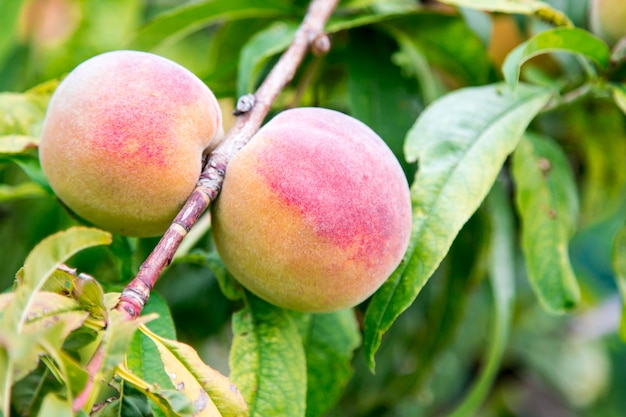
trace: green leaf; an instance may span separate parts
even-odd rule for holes
[[[290,45],[298,27],[296,23],[276,22],[254,35],[246,44],[241,51],[238,68],[237,87],[237,95],[240,96],[254,92],[260,73],[264,66],[271,57],[280,53]]]
[[[3,27],[0,31],[0,66],[3,66],[16,41],[16,32],[19,20],[19,17],[22,4],[22,0],[3,0],[0,4],[0,27]]]
[[[594,61],[597,65],[603,69],[608,67],[610,60],[610,50],[606,43],[601,40],[587,31],[576,28],[558,28],[542,32],[516,47],[513,51],[508,54],[503,64],[502,70],[506,81],[514,90],[518,83],[521,67],[525,62],[538,55],[553,52],[566,52],[579,54],[586,58]]]
[[[578,199],[573,174],[568,161],[562,150],[550,139],[528,134],[520,143],[513,155],[513,175],[516,187],[516,205],[522,221],[521,228],[522,249],[524,254],[531,284],[540,301],[547,310],[559,314],[575,306],[580,299],[580,291],[570,261],[568,251],[568,243],[575,229],[578,213]]]
[[[387,31],[405,48],[419,52],[431,66],[441,69],[465,85],[482,85],[488,81],[491,68],[490,59],[485,48],[480,39],[467,25],[461,17],[442,14],[428,13],[420,13],[392,21],[381,25],[383,29]],[[429,79],[424,79],[420,84],[432,89],[432,86],[425,86]]]
[[[616,279],[622,299],[623,306],[621,322],[619,331],[622,339],[626,341],[626,224],[624,224],[618,233],[614,241],[613,258],[613,267],[614,265]]]
[[[46,280],[61,263],[80,250],[97,245],[109,244],[111,240],[111,234],[97,229],[80,227],[76,227],[52,235],[40,242],[30,253],[26,259],[23,270],[23,279],[17,291],[19,302],[13,310],[13,319],[19,318],[16,323],[18,332],[26,320],[30,305],[34,300],[34,295],[44,284]],[[9,318],[8,313],[4,318]]]
[[[441,0],[442,3],[461,7],[465,7],[485,11],[517,14],[534,15],[557,26],[563,26],[572,27],[573,24],[565,14],[553,8],[543,1],[537,0]]]
[[[120,398],[105,402],[103,406],[96,411],[92,411],[89,415],[91,417],[159,417],[159,414],[152,415],[151,410],[146,397],[140,390],[134,389],[130,383],[126,383],[122,381],[120,389]],[[158,387],[154,387],[158,391]],[[87,417],[86,413],[83,417]]]
[[[8,156],[8,159],[20,167],[29,178],[47,192],[49,195],[54,196],[54,193],[42,171],[38,157],[36,152],[30,152],[27,150],[23,153],[11,155],[13,156]]]
[[[81,408],[86,412],[90,410],[101,392],[107,386],[102,381],[108,382],[111,378],[117,366],[124,360],[126,352],[134,334],[138,327],[144,322],[149,321],[152,317],[146,315],[134,320],[127,320],[125,314],[114,309],[109,312],[109,318],[106,329],[103,332],[101,340],[90,360],[98,366],[92,365],[90,369],[90,382],[80,394],[75,398],[74,405],[77,408]],[[115,295],[115,299],[119,299],[119,295]]]
[[[45,190],[38,185],[34,183],[30,182],[26,182],[13,186],[0,184],[0,202],[5,202],[18,200],[30,198],[34,198],[43,197],[48,195]]]
[[[57,269],[56,268],[42,287],[42,291],[48,291],[70,297],[80,305],[81,309],[89,312],[93,319],[104,321],[108,316],[108,310],[105,304],[104,293],[99,283],[91,276],[84,274],[71,273],[71,270]],[[18,281],[20,275],[18,273]]]
[[[333,313],[294,315],[299,328],[305,350],[307,365],[307,384],[306,417],[320,417],[325,415],[339,399],[345,387],[353,373],[351,363],[354,351],[360,344],[361,338],[355,315],[353,309],[345,309]]]
[[[596,223],[619,210],[623,203],[626,186],[626,171],[621,167],[626,153],[626,131],[624,125],[624,115],[618,108],[607,100],[595,100],[587,106],[573,106],[571,112],[561,113],[561,117],[567,126],[569,132],[576,132],[571,135],[567,134],[576,146],[579,162],[584,168],[577,179],[580,188],[581,204],[581,223],[585,225]]]
[[[128,383],[158,405],[159,409],[163,411],[166,416],[222,417],[214,408],[210,410],[206,408],[198,410],[197,406],[201,404],[203,400],[199,400],[195,404],[186,394],[184,389],[179,390],[172,388],[165,388],[157,384],[148,383],[128,369],[121,363],[117,368],[116,372],[117,376],[121,377],[124,382],[123,387]],[[125,393],[121,392],[122,396]]]
[[[74,417],[74,414],[72,410],[71,403],[66,400],[62,399],[57,395],[51,393],[46,396],[43,401],[38,415],[42,417],[50,416],[61,417]]]
[[[304,417],[306,402],[306,363],[305,354],[297,328],[287,311],[275,307],[247,292],[247,306],[233,316],[233,328],[234,338],[230,354],[231,378],[242,393],[245,400],[248,405],[251,416],[258,417],[289,416],[294,417]]]
[[[502,359],[506,349],[511,329],[515,292],[515,249],[513,243],[515,239],[515,231],[512,208],[501,184],[496,183],[487,199],[487,205],[490,214],[492,233],[489,264],[489,275],[493,297],[493,319],[491,337],[485,356],[484,364],[477,379],[463,401],[449,416],[454,417],[470,417],[476,415],[489,393],[492,385],[499,370]]]
[[[50,94],[40,94],[33,92],[25,93],[0,93],[0,112],[3,116],[0,120],[0,137],[7,136],[0,141],[0,153],[8,153],[3,150],[12,150],[14,154],[16,149],[22,140],[24,147],[36,145],[38,142],[37,138],[41,132],[41,128]],[[18,137],[12,140],[9,135],[22,135],[22,137]]]
[[[193,403],[199,415],[231,417],[242,417],[248,415],[246,404],[236,387],[231,383],[229,379],[204,363],[193,348],[185,344],[176,341],[163,338],[152,332],[145,326],[141,326],[140,329],[142,333],[149,337],[156,346],[164,368],[175,388],[187,396]]]
[[[412,187],[413,215],[413,230],[410,244],[403,261],[383,286],[375,294],[366,312],[364,348],[370,368],[374,368],[374,355],[379,346],[383,334],[395,320],[413,301],[446,254],[460,229],[479,206],[494,182],[505,160],[515,147],[528,124],[552,96],[548,90],[521,85],[516,95],[500,84],[481,87],[462,89],[452,93],[435,102],[424,111],[407,135],[405,150],[408,161],[419,160],[419,169]]]
[[[359,27],[368,26],[413,13],[419,11],[420,7],[411,1],[400,1],[395,4],[389,1],[381,2],[374,1],[372,5],[367,2],[360,2],[355,10],[348,7],[340,7],[334,15],[330,19],[326,27],[327,33],[331,34]],[[342,3],[342,6],[347,6]]]
[[[242,299],[244,295],[244,291],[234,279],[225,266],[219,255],[215,250],[207,255],[207,265],[215,277],[222,292],[227,299],[235,301]]]
[[[622,84],[618,85],[612,85],[612,92],[613,98],[616,104],[622,112],[626,114],[626,85]]]
[[[391,60],[395,45],[392,40],[375,32],[367,30],[358,30],[351,32],[345,58],[347,65],[350,114],[372,128],[387,144],[399,160],[408,177],[416,171],[403,161],[402,149],[404,136],[416,118],[423,106],[416,98],[415,90],[417,86],[414,82],[403,77],[399,67],[393,64]]]
[[[193,32],[205,27],[223,20],[230,21],[249,18],[277,18],[285,15],[288,11],[285,1],[277,0],[271,0],[260,2],[253,0],[215,0],[189,3],[169,10],[146,24],[139,32],[136,38],[131,44],[131,49],[151,50],[166,43],[170,43],[180,39]]]

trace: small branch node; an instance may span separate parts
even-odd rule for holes
[[[256,102],[256,98],[254,94],[247,94],[240,97],[237,102],[235,111],[232,113],[237,116],[247,113],[252,110]]]
[[[316,56],[321,56],[325,55],[330,51],[331,47],[331,41],[329,36],[325,33],[318,33],[313,39],[311,43],[311,49],[312,53]]]

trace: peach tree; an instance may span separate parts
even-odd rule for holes
[[[611,0],[312,0],[271,0],[141,1],[8,0],[0,4],[0,286],[0,416],[435,416],[618,415],[624,408],[626,320],[622,314],[626,293],[626,29],[619,23],[626,6]],[[136,57],[159,63],[155,74]]]

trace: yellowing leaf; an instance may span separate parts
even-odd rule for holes
[[[139,329],[156,344],[157,348],[165,369],[176,389],[192,400],[198,412],[197,416],[243,417],[248,415],[247,407],[241,395],[235,386],[231,383],[229,379],[204,363],[193,348],[180,342],[162,338],[151,331],[143,324]]]

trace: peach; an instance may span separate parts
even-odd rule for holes
[[[241,284],[260,297],[280,307],[306,312],[325,312],[355,306],[377,290],[400,262],[407,248],[412,222],[410,194],[406,178],[397,160],[382,139],[360,121],[336,111],[318,108],[299,108],[282,112],[269,121],[233,159],[228,166],[222,190],[212,208],[213,234],[217,249],[228,269]]]
[[[76,214],[99,227],[124,235],[143,237],[163,234],[194,188],[201,172],[203,152],[222,131],[222,116],[217,100],[209,88],[191,72],[174,62],[153,54],[135,51],[115,51],[98,55],[77,66],[60,84],[51,98],[44,121],[39,150],[42,169],[55,193]]]

